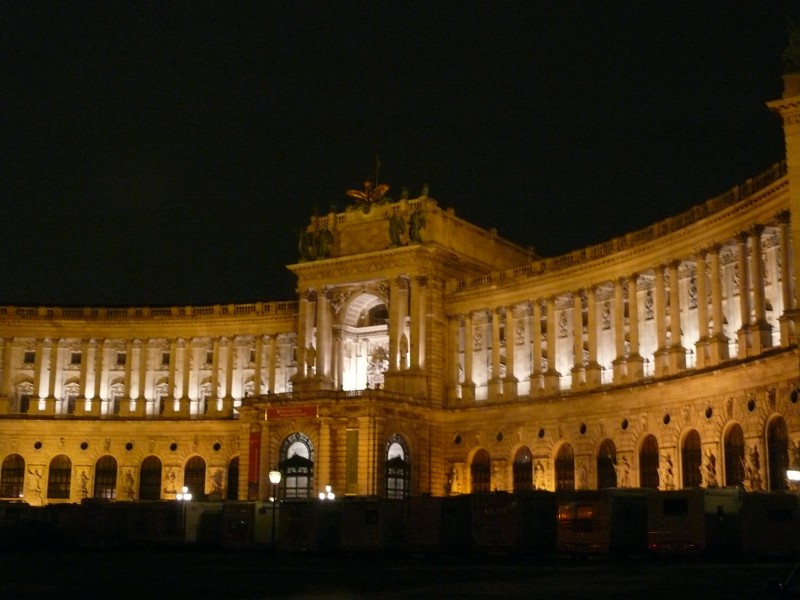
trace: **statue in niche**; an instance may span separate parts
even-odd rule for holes
[[[405,368],[407,364],[407,357],[409,349],[409,344],[408,339],[405,333],[401,335],[400,342],[400,356],[401,368]]]
[[[658,466],[658,471],[661,489],[670,491],[675,489],[673,464],[671,456],[668,453],[662,456],[663,459],[662,464]]]
[[[716,456],[710,451],[703,457],[704,459],[700,467],[700,469],[705,487],[717,487],[718,485],[716,470]]]
[[[405,231],[405,223],[400,215],[393,213],[388,213],[383,216],[389,222],[389,229],[390,247],[399,247],[401,244],[401,236]]]
[[[534,467],[534,490],[545,490],[546,488],[545,476],[546,474],[544,465],[539,461],[537,461]]]
[[[645,295],[645,300],[644,304],[645,312],[645,320],[653,320],[654,316],[653,308],[654,301],[653,297],[652,290],[648,289]]]
[[[409,218],[409,234],[411,242],[419,243],[422,242],[421,231],[426,225],[426,220],[422,212],[418,206],[411,214]]]
[[[85,471],[86,470],[82,470],[79,476],[80,492],[82,498],[88,498],[89,494],[88,486],[89,478]]]
[[[760,470],[760,457],[757,444],[755,444],[752,449],[748,449],[743,465],[745,470],[745,480],[748,485],[750,491],[762,491],[762,480]]]
[[[173,494],[177,493],[177,487],[176,485],[177,477],[174,469],[170,467],[166,471],[165,477],[164,494]]]
[[[333,233],[328,229],[327,225],[324,225],[317,234],[316,245],[316,258],[329,258],[331,254],[331,247],[334,241]]]
[[[128,469],[124,477],[123,482],[123,496],[129,500],[134,500],[135,494],[134,479],[130,469]]]
[[[305,358],[306,360],[307,376],[313,376],[316,362],[316,351],[313,345],[309,344],[306,350],[306,354]]]
[[[298,247],[300,254],[300,259],[304,261],[312,261],[316,259],[317,245],[317,234],[314,232],[306,230],[299,231],[299,243]]]

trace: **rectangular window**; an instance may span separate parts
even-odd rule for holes
[[[168,366],[170,363],[170,352],[162,352],[161,361],[161,365],[164,366]]]
[[[23,354],[23,363],[27,364],[31,364],[35,363],[35,358],[36,354],[35,351],[25,351]]]
[[[206,358],[205,362],[208,366],[213,364],[213,351],[207,351],[206,354]]]
[[[251,363],[255,363],[256,361],[256,353],[254,349],[251,349],[250,352],[250,357],[249,362]]]
[[[127,352],[117,352],[116,357],[116,365],[120,366],[124,366],[126,364],[127,356]]]
[[[70,357],[70,364],[73,365],[80,365],[82,361],[82,352],[71,352]]]

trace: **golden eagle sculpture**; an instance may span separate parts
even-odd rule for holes
[[[356,199],[362,206],[365,213],[369,211],[373,203],[379,203],[384,197],[389,190],[389,185],[385,184],[380,184],[374,185],[370,179],[366,179],[364,183],[364,190],[353,190],[355,189],[346,190],[347,195]]]

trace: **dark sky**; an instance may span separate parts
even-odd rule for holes
[[[0,264],[0,303],[76,305],[210,304],[295,298],[294,279],[284,266],[298,259],[296,236],[316,207],[345,209],[347,188],[360,188],[380,155],[382,181],[392,186],[390,197],[406,186],[414,197],[425,183],[442,207],[453,207],[460,216],[547,256],[605,240],[682,211],[769,167],[784,156],[780,123],[763,104],[781,94],[780,55],[786,43],[787,16],[800,23],[800,2],[692,1],[558,2],[303,2],[11,2],[0,6],[0,217],[4,260]]]

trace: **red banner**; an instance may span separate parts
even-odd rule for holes
[[[310,406],[291,406],[268,408],[266,414],[267,420],[273,420],[317,417],[318,407],[316,406]]]

